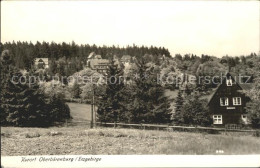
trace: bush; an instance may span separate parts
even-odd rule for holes
[[[176,111],[174,115],[173,116],[173,124],[183,125],[187,125],[187,126],[191,125],[196,126],[209,126],[211,122],[209,111],[209,110],[207,107],[207,100],[204,99],[202,100],[199,99],[198,95],[194,94],[196,95],[190,95],[184,103],[182,103],[183,99],[182,101],[179,97],[177,100],[181,100],[181,104],[176,101],[177,105],[178,103],[178,108],[176,108]],[[181,95],[177,96],[180,97],[181,97]]]

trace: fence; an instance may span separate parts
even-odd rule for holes
[[[258,130],[247,130],[239,129],[235,128],[235,129],[225,127],[225,128],[204,127],[199,127],[201,126],[196,127],[186,126],[175,126],[169,125],[143,124],[136,124],[116,123],[111,123],[97,122],[92,124],[94,124],[94,127],[105,127],[124,128],[140,129],[145,130],[156,130],[173,131],[177,131],[196,132],[208,132],[212,133],[223,132],[249,132],[253,133],[257,131]],[[74,121],[72,122],[67,122],[66,121],[65,126],[88,126],[90,129],[90,121]]]
[[[202,131],[212,131],[237,132],[254,132],[257,130],[248,130],[227,128],[219,128],[207,127],[203,127],[197,126],[199,127],[183,126],[178,126],[164,125],[146,124],[135,124],[117,123],[105,123],[97,122],[96,125],[98,126],[113,127],[130,128],[134,128],[146,130],[163,130],[172,131],[176,130],[183,131],[191,131],[195,130]]]

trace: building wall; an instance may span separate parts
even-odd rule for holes
[[[248,100],[242,92],[242,88],[236,83],[231,86],[227,86],[225,81],[223,81],[223,82],[219,87],[213,97],[209,104],[209,108],[212,118],[214,114],[215,115],[222,115],[222,124],[216,124],[216,126],[223,126],[226,124],[239,124],[242,119],[242,114],[245,114],[245,109],[244,109]],[[220,98],[223,97],[227,97],[229,101],[228,102],[230,103],[226,106],[221,106],[220,103]],[[241,105],[234,105],[233,102],[233,97],[241,97]]]

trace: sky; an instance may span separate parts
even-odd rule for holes
[[[163,47],[168,48],[172,56],[179,53],[183,55],[187,53],[192,53],[197,55],[206,54],[221,57],[225,55],[236,56],[247,55],[253,52],[258,53],[260,50],[260,13],[260,2],[256,1],[169,1],[148,1],[145,0],[141,1],[36,1],[1,1],[1,42],[24,41],[30,41],[34,43],[37,41],[55,42],[57,43],[74,41],[78,44],[95,44],[100,46],[105,45],[109,46],[114,45],[124,46],[134,44],[139,45]]]

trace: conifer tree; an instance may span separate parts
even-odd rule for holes
[[[171,115],[170,102],[169,98],[164,95],[164,88],[161,86],[158,85],[154,87],[155,92],[154,97],[153,109],[152,111],[153,113],[151,122],[154,123],[169,123],[171,118]]]
[[[149,120],[149,118],[148,113],[152,111],[151,110],[152,105],[150,100],[149,102],[149,89],[151,88],[151,84],[150,81],[147,80],[148,74],[146,71],[147,67],[148,68],[145,63],[144,59],[137,60],[136,58],[136,64],[138,67],[138,71],[137,69],[134,79],[135,83],[136,84],[131,87],[133,87],[132,90],[133,98],[132,102],[128,102],[133,104],[131,107],[131,117],[130,121],[135,123],[144,122],[148,122]]]
[[[124,82],[120,77],[124,76],[123,75],[123,70],[116,65],[114,60],[112,60],[111,64],[108,71],[107,77],[107,81],[105,93],[102,96],[101,100],[99,100],[98,109],[99,120],[105,122],[115,122],[122,121],[124,117]]]
[[[66,118],[70,118],[69,109],[67,105],[60,98],[54,101],[48,102],[47,99],[48,99],[39,88],[37,81],[34,85],[28,85],[28,81],[23,81],[29,78],[27,75],[23,74],[10,63],[12,63],[9,51],[4,51],[1,56],[1,91],[0,95],[1,103],[0,101],[1,119],[1,125],[17,126],[38,127],[46,127],[51,125],[56,122],[62,121]],[[53,115],[55,108],[56,109],[55,118]],[[31,76],[34,74],[30,74]]]
[[[138,67],[138,71],[135,75],[135,85],[133,85],[132,94],[132,102],[129,102],[129,107],[128,111],[131,111],[131,117],[130,121],[137,123],[141,122],[148,123],[169,123],[170,119],[170,103],[167,97],[164,96],[164,88],[160,86],[157,82],[156,77],[157,73],[159,73],[159,69],[155,67],[149,67],[143,59],[135,60]]]
[[[196,126],[200,125],[201,126],[206,126],[210,125],[211,121],[209,111],[207,107],[207,100],[200,100],[197,94],[195,92],[194,94],[187,97],[187,99],[183,105],[182,109],[181,110],[181,120],[182,124],[188,125],[192,125]]]
[[[175,106],[175,110],[173,116],[172,114],[173,123],[175,124],[179,124],[183,123],[183,120],[182,113],[181,113],[184,101],[182,94],[182,93],[179,89],[178,94],[177,98],[176,96]]]

